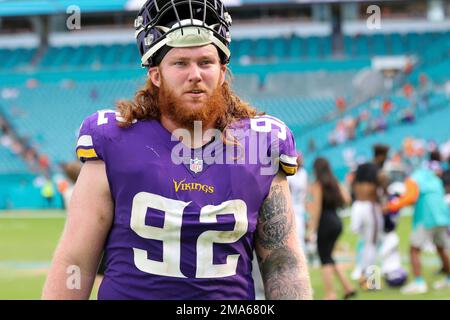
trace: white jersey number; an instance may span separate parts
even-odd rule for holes
[[[144,272],[159,275],[174,277],[185,278],[180,268],[181,264],[181,232],[183,211],[191,202],[170,199],[147,192],[140,192],[133,198],[130,227],[142,238],[163,241],[163,262],[148,259],[147,251],[139,248],[133,248],[134,254],[134,262],[137,268]],[[240,254],[228,255],[225,264],[213,264],[213,243],[234,243],[244,236],[248,229],[247,208],[244,201],[238,199],[224,202],[218,206],[209,205],[202,208],[200,214],[200,223],[206,223],[217,222],[217,215],[233,214],[236,222],[233,231],[205,231],[197,238],[196,278],[217,278],[231,276],[236,274],[237,264]],[[164,226],[160,228],[146,225],[145,221],[148,207],[165,213]]]
[[[258,132],[262,132],[267,133],[272,131],[272,126],[275,125],[279,130],[278,134],[278,138],[282,140],[286,140],[287,135],[286,130],[286,125],[280,121],[274,118],[273,118],[265,116],[261,117],[257,117],[250,119],[251,127],[251,129],[256,131]]]
[[[114,110],[108,109],[104,109],[106,110],[102,110],[98,111],[97,125],[101,126],[102,125],[108,124],[108,119],[106,116],[106,114],[114,114],[117,122],[125,122],[125,119],[121,116],[120,112]],[[136,123],[137,121],[138,120],[134,119],[133,118],[132,123]]]

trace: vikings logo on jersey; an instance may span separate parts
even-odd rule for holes
[[[220,161],[208,162],[195,156],[198,150],[192,150],[191,161],[174,164],[173,151],[180,142],[156,120],[138,121],[128,128],[124,129],[118,126],[115,111],[103,110],[88,117],[81,125],[77,147],[77,155],[81,161],[104,160],[115,208],[113,224],[105,246],[106,260],[106,272],[99,291],[99,299],[254,299],[254,288],[252,276],[253,236],[256,226],[259,209],[267,194],[276,172],[264,175],[263,166],[270,166],[260,161],[250,161],[253,151],[265,146],[264,155],[278,155],[277,164],[287,175],[295,173],[296,155],[295,144],[291,131],[277,118],[266,116],[240,120],[232,127],[241,129],[237,144],[243,150],[244,161],[238,162]],[[225,160],[227,147],[222,140],[215,139],[208,146],[217,159]],[[258,138],[256,149],[251,137],[255,132]]]

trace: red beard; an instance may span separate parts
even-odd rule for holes
[[[166,87],[164,80],[163,80],[159,89],[158,102],[161,114],[167,117],[182,128],[193,129],[194,127],[194,121],[201,121],[203,128],[210,125],[215,126],[216,121],[226,113],[226,101],[223,95],[222,88],[221,86],[217,87],[210,96],[207,97],[205,102],[201,102],[201,106],[197,106],[194,108],[185,105],[182,99],[174,95],[173,91]]]

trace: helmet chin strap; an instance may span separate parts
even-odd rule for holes
[[[142,66],[148,65],[148,61],[153,55],[155,53],[164,46],[181,48],[202,46],[210,44],[215,44],[229,59],[230,55],[230,50],[218,39],[214,35],[213,31],[210,31],[217,25],[214,25],[203,27],[203,22],[195,19],[186,19],[176,23],[170,28],[163,26],[158,26],[156,27],[166,35],[166,37],[156,44],[141,57]]]

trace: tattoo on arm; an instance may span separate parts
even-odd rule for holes
[[[285,243],[292,227],[292,221],[288,221],[288,216],[286,213],[288,206],[287,200],[280,185],[276,185],[271,188],[269,195],[265,200],[260,209],[258,221],[259,227],[257,233],[258,240],[262,247],[269,249],[274,249],[283,246]]]
[[[311,299],[311,289],[306,260],[302,253],[297,251],[296,247],[291,248],[288,241],[292,231],[293,233],[294,214],[281,185],[275,184],[271,188],[268,196],[263,203],[260,209],[257,230],[255,238],[255,243],[265,252],[264,257],[260,254],[257,255],[264,284],[266,299]]]
[[[264,284],[266,297],[268,299],[283,299],[287,300],[300,299],[310,299],[311,297],[309,286],[309,278],[304,281],[304,277],[300,277],[301,271],[299,268],[299,260],[293,251],[286,248],[280,248],[273,251],[265,260],[261,262],[260,266]]]

